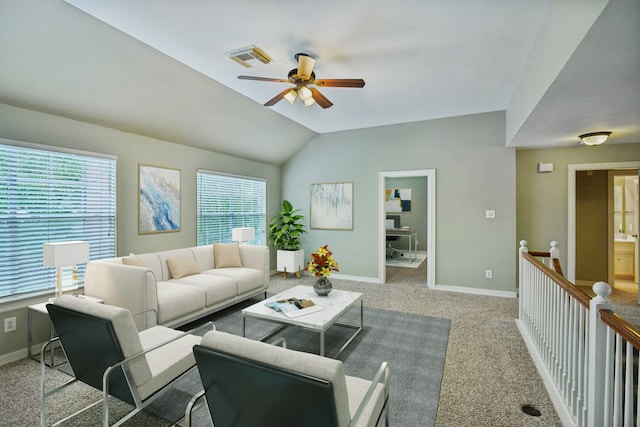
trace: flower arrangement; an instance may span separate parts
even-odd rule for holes
[[[312,273],[317,277],[326,277],[330,275],[332,270],[339,271],[338,264],[333,257],[333,253],[329,250],[328,245],[323,245],[315,253],[311,254],[311,261],[309,262],[307,270]]]

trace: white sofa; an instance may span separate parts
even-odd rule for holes
[[[86,295],[102,299],[107,304],[125,308],[135,315],[136,326],[142,330],[158,325],[173,327],[182,325],[246,299],[266,292],[269,282],[269,248],[265,246],[238,245],[234,244],[217,244],[91,261],[87,264],[84,290]]]

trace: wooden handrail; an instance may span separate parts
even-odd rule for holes
[[[636,350],[640,350],[640,334],[635,327],[623,318],[618,315],[618,314],[606,309],[601,309],[599,311],[602,322],[609,326],[612,330],[618,334],[627,342],[633,345]]]
[[[559,273],[546,266],[545,264],[539,261],[536,257],[535,252],[523,252],[522,256],[526,259],[535,264],[537,268],[550,278],[563,289],[567,292],[586,308],[589,308],[590,304],[590,297],[572,283],[567,280]]]
[[[553,258],[554,270],[563,277],[565,277],[564,276],[561,265],[559,259],[555,258]]]
[[[528,251],[529,254],[535,257],[542,257],[547,258],[551,257],[551,253],[547,251],[548,252],[540,251]],[[555,271],[556,271],[561,275],[564,277],[560,262],[557,258],[553,258],[552,260],[554,267]]]
[[[528,253],[533,256],[536,257],[551,257],[550,252],[538,251],[529,251]]]

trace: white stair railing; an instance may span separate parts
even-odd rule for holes
[[[567,424],[585,427],[618,426],[640,426],[637,416],[640,399],[637,392],[638,373],[634,374],[634,367],[640,346],[640,336],[635,328],[615,314],[613,305],[608,298],[611,292],[609,285],[601,281],[592,286],[596,296],[592,300],[559,273],[545,265],[538,257],[548,257],[550,266],[559,265],[552,260],[560,255],[555,241],[549,252],[528,252],[526,241],[520,241],[519,312],[518,326],[524,338],[533,350],[531,356],[543,366],[541,374],[550,380],[552,387],[550,394],[558,398],[553,400]]]

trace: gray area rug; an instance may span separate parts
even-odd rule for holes
[[[407,427],[418,427],[435,426],[435,421],[451,320],[364,307],[364,329],[348,346],[338,358],[344,362],[346,374],[371,380],[383,360],[389,362],[391,371],[389,408],[391,425]],[[174,422],[182,416],[181,410],[192,396],[202,388],[197,372],[193,371],[150,406],[149,411],[162,418]],[[275,336],[285,336],[288,349],[319,353],[319,334],[289,326]],[[326,353],[329,357],[335,354],[352,333],[352,329],[335,326],[325,333]],[[240,335],[242,322],[240,312],[236,311],[219,318],[211,318],[217,330]],[[274,328],[274,324],[247,318],[247,338],[260,338]],[[194,416],[195,426],[212,425],[207,409],[201,407]],[[359,322],[359,307],[353,307],[340,321],[355,324]],[[211,328],[205,325],[195,330],[201,335]]]

